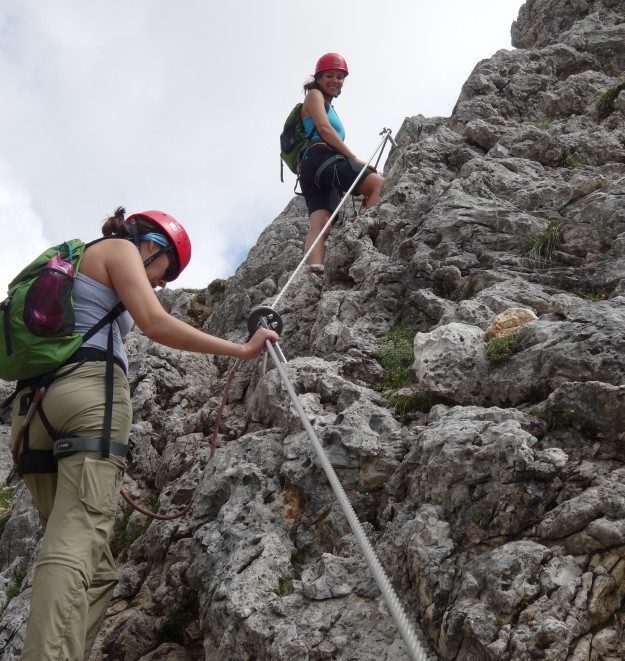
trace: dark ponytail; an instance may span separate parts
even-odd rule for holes
[[[308,81],[304,83],[303,88],[304,94],[306,94],[310,91],[314,89],[318,89],[321,90],[320,86],[317,80],[314,76],[311,76],[309,80]]]
[[[130,229],[125,220],[126,209],[120,205],[115,211],[113,215],[104,222],[102,228],[102,234],[106,237],[114,236],[115,237],[124,238],[130,235]]]
[[[111,217],[104,221],[102,228],[102,232],[103,236],[107,237],[128,238],[133,236],[132,226],[125,221],[126,211],[124,207],[119,206]],[[159,227],[147,218],[140,216],[135,216],[132,222],[136,223],[138,234],[145,234],[155,231],[161,231]]]

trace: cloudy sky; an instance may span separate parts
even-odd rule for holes
[[[283,0],[211,2],[203,0],[0,0],[0,294],[23,265],[46,247],[76,236],[87,240],[99,237],[101,222],[121,203],[131,212],[159,208],[177,217],[187,228],[193,244],[193,260],[175,286],[203,287],[215,278],[232,275],[262,231],[293,197],[294,176],[287,170],[284,183],[280,183],[278,138],[289,109],[303,98],[301,87],[321,53],[338,50],[346,58],[351,73],[335,106],[346,127],[348,145],[362,160],[368,160],[380,142],[379,131],[388,126],[396,134],[406,116],[450,116],[462,85],[477,62],[502,48],[510,49],[510,27],[524,0],[317,0],[311,3]]]

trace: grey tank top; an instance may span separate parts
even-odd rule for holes
[[[75,333],[84,334],[107,314],[120,300],[115,291],[88,277],[78,272],[73,289],[73,302],[75,314]],[[123,339],[129,332],[134,324],[129,312],[125,311],[113,321],[113,355],[124,365],[126,373],[128,369],[128,361],[123,344]],[[82,345],[86,347],[92,347],[106,351],[108,338],[109,325],[106,325]]]

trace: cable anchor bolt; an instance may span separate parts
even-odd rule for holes
[[[385,139],[389,140],[393,146],[397,148],[398,146],[391,134],[392,130],[388,128],[384,127],[380,133],[378,134],[381,135],[385,135]]]
[[[268,306],[260,305],[252,308],[248,320],[248,330],[251,335],[255,333],[258,328],[263,327],[281,334],[283,323],[280,315]],[[275,343],[274,348],[279,358],[280,362],[287,363],[286,359],[278,343]],[[266,343],[269,347],[269,342],[267,339]]]
[[[269,306],[261,305],[252,308],[249,315],[247,324],[249,333],[254,334],[261,326],[275,331],[280,335],[284,326],[280,315]]]

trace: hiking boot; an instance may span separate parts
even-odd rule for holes
[[[309,272],[313,274],[319,275],[323,275],[324,274],[324,270],[325,268],[323,264],[315,264],[311,265],[308,265]]]

